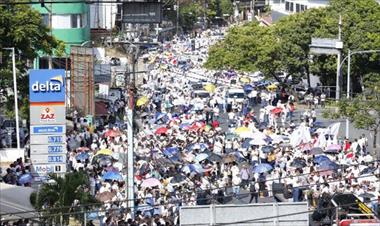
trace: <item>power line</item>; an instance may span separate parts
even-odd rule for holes
[[[41,213],[46,212],[52,210],[64,210],[69,209],[74,207],[72,206],[65,206],[61,207],[55,208],[50,208],[38,211],[24,211],[2,214],[1,213],[2,216],[7,215],[17,215],[25,213]],[[169,201],[162,204],[149,205],[145,205],[137,206],[134,208],[163,206],[171,204],[177,204],[185,202],[182,197],[180,200]],[[224,196],[226,195],[224,195],[201,198],[197,198],[196,201],[199,201],[212,200],[220,198],[233,197],[232,193],[231,195]],[[148,198],[137,198],[133,199],[126,199],[109,202],[108,203],[110,204],[126,202],[131,201],[136,201],[150,199]],[[206,189],[199,192],[194,193],[196,194],[200,194],[207,191],[223,189],[235,187],[236,186],[225,186],[227,187],[223,187],[211,189]],[[82,207],[88,207],[92,206],[105,205],[104,203],[91,203],[89,204],[85,204],[76,206],[77,208]],[[375,176],[379,176],[379,174],[374,174],[372,175],[366,175],[353,178],[352,179],[366,178],[369,177]],[[308,186],[318,185],[321,183],[313,183],[315,184],[311,184],[300,186],[296,186],[292,188],[304,188]],[[249,195],[255,193],[259,193],[259,191],[254,191],[256,192],[250,192],[242,194],[238,194],[237,197],[239,197]],[[329,183],[342,181],[340,179],[336,179],[338,180],[329,181]],[[268,191],[274,191],[272,190],[265,190]],[[270,198],[275,196],[269,196]],[[376,182],[379,181],[378,179]],[[190,193],[185,192],[188,194]]]
[[[43,1],[44,4],[90,4],[109,3],[119,4],[128,3],[133,3],[134,1],[128,2],[124,1],[118,1],[120,0],[115,1],[109,0],[71,0],[73,1],[67,0],[59,0],[55,1]],[[0,5],[31,5],[40,4],[43,2],[37,1],[6,1],[4,2],[0,2]],[[148,3],[146,4],[153,3],[161,3],[163,4],[165,2],[143,2],[135,1],[136,3]]]

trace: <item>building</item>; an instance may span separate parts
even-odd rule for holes
[[[272,11],[272,21],[275,22],[284,16],[304,11],[311,8],[315,8],[324,7],[328,6],[329,2],[329,0],[271,0],[269,3],[270,6]]]
[[[120,9],[117,4],[116,0],[111,0],[109,1],[114,1],[116,3],[95,3],[90,5],[90,16],[91,14],[90,23],[90,27],[93,29],[103,29],[110,30],[114,28],[115,24],[116,18],[118,15],[118,9]]]
[[[52,4],[46,3],[44,8],[39,4],[33,4],[32,7],[38,11],[39,11],[45,24],[52,27],[52,33],[54,37],[64,42],[65,44],[65,56],[59,58],[53,56],[52,61],[52,68],[60,68],[65,69],[71,52],[71,46],[77,45],[78,46],[87,44],[90,40],[90,25],[89,6],[84,3],[60,3]],[[49,60],[47,56],[42,55],[34,61],[34,68],[44,69],[45,68],[49,68]]]

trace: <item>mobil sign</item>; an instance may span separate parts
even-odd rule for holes
[[[36,176],[42,176],[51,173],[59,173],[66,172],[66,166],[65,164],[57,165],[36,164],[33,164],[32,167],[32,173]]]
[[[66,88],[65,85],[65,70],[57,69],[49,70],[51,69],[43,69],[41,70],[30,70],[29,77],[29,95],[31,103],[63,103],[64,105],[65,99],[65,92]]]

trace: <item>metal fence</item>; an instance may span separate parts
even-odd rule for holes
[[[305,202],[299,202],[295,203],[270,203],[241,205],[216,205],[194,206],[185,206],[180,208],[180,225],[184,226],[197,225],[218,225],[251,226],[309,226],[309,221],[308,204]]]

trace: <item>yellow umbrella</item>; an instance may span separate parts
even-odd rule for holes
[[[149,100],[146,96],[142,96],[144,97],[139,98],[137,101],[136,105],[139,106],[145,105]]]
[[[240,80],[242,83],[246,83],[246,84],[251,82],[251,79],[247,77],[241,77]]]
[[[105,155],[112,155],[113,154],[112,150],[108,149],[104,149],[100,150],[97,152],[95,156],[102,154]]]
[[[236,128],[234,132],[239,135],[239,134],[244,133],[250,132],[250,129],[246,127],[238,127],[240,128]]]
[[[267,86],[267,89],[274,90],[272,89],[277,89],[277,86],[274,84],[270,84],[272,85]]]
[[[206,84],[204,87],[204,88],[206,91],[211,93],[215,91],[216,88],[215,85],[211,84]]]

